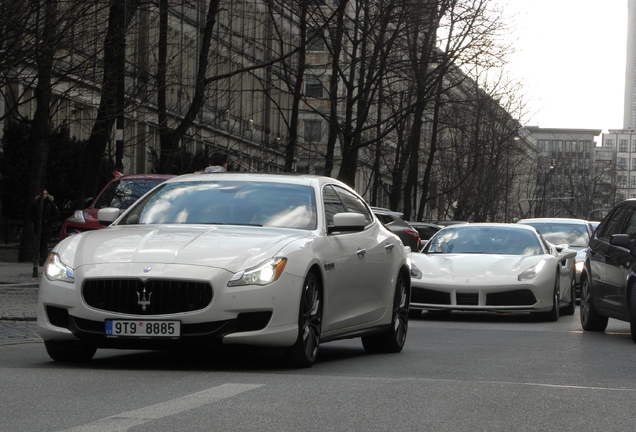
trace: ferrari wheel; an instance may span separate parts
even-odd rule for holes
[[[608,322],[608,318],[599,314],[596,310],[592,302],[590,284],[587,277],[583,276],[582,275],[580,283],[580,320],[583,329],[587,331],[598,331],[602,332],[606,329]]]
[[[392,318],[390,326],[387,332],[362,337],[362,343],[364,348],[367,352],[378,353],[398,353],[403,349],[406,339],[408,327],[409,306],[410,298],[404,275],[400,273],[397,277],[392,312]]]
[[[299,332],[297,340],[294,345],[287,349],[287,356],[292,366],[298,368],[306,368],[311,367],[317,358],[321,331],[322,309],[322,291],[318,280],[313,273],[309,273],[305,279],[302,292],[299,310]]]
[[[570,289],[570,300],[567,306],[563,308],[563,311],[562,311],[564,315],[574,315],[575,311],[576,303],[576,282],[573,274]]]
[[[553,308],[548,312],[542,313],[540,316],[547,321],[557,321],[559,317],[560,313],[559,300],[560,302],[560,280],[559,273],[557,272],[554,285],[552,298],[553,302]]]
[[[629,307],[630,315],[630,327],[632,340],[636,343],[636,287],[632,287],[631,291],[630,300],[630,309]]]
[[[96,348],[79,341],[44,341],[45,347],[48,354],[53,360],[63,362],[82,362],[91,360],[96,352]]]

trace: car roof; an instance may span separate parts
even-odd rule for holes
[[[336,184],[350,190],[354,190],[344,183],[334,178],[324,176],[292,173],[264,173],[230,172],[198,172],[194,173],[181,175],[168,180],[167,183],[172,183],[198,181],[204,182],[213,180],[232,181],[258,181],[265,182],[294,184],[312,186],[321,186],[325,184]]]
[[[583,224],[587,224],[590,222],[584,219],[570,218],[529,218],[527,219],[522,219],[516,222],[520,224],[529,223],[562,223]]]
[[[125,180],[132,179],[168,179],[176,177],[174,176],[176,175],[166,174],[156,174],[152,173],[154,174],[125,174],[120,176],[116,176],[112,179],[121,179]]]

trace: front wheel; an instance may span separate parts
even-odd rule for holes
[[[576,284],[575,275],[573,274],[572,276],[570,290],[570,300],[567,306],[563,308],[562,314],[566,315],[574,315],[575,311],[576,303]]]
[[[587,277],[582,276],[580,282],[580,320],[583,329],[587,331],[594,331],[601,332],[605,330],[608,324],[608,318],[599,314],[596,310],[592,302],[591,289],[590,284]]]
[[[321,331],[322,309],[322,293],[319,281],[313,273],[309,273],[305,279],[299,307],[299,332],[297,340],[292,346],[287,349],[287,356],[292,366],[296,368],[306,368],[311,367],[317,358]]]
[[[398,353],[403,349],[406,339],[408,324],[410,297],[407,285],[404,276],[401,272],[397,277],[394,296],[392,312],[392,318],[390,327],[386,332],[362,337],[362,343],[365,350],[372,353]]]
[[[540,317],[547,321],[556,321],[559,319],[560,311],[559,303],[560,299],[560,276],[557,270],[557,272],[554,285],[552,299],[553,297],[553,305],[552,309],[548,312],[541,313]]]

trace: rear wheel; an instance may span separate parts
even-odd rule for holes
[[[565,315],[574,315],[575,311],[576,303],[576,285],[575,276],[573,273],[572,277],[570,289],[570,300],[567,306],[563,308],[562,312],[564,316]]]
[[[364,348],[367,352],[380,353],[395,353],[400,352],[403,348],[405,343],[408,327],[409,305],[410,298],[404,276],[401,272],[397,277],[392,310],[392,318],[390,328],[384,333],[366,336],[362,336],[362,343]]]
[[[608,322],[608,318],[599,314],[592,303],[590,284],[586,276],[582,276],[580,282],[580,320],[583,329],[587,331],[603,331],[606,329]]]
[[[45,341],[45,347],[49,356],[55,361],[66,362],[83,362],[91,360],[96,352],[96,348],[79,341]]]
[[[297,340],[294,345],[287,349],[287,356],[292,366],[298,368],[306,368],[311,367],[317,358],[321,331],[322,307],[322,292],[321,287],[317,278],[313,273],[309,273],[305,279],[301,296],[299,311],[299,332]]]
[[[630,300],[630,327],[632,339],[636,344],[636,288],[632,287],[631,291]]]

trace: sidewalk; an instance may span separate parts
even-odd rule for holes
[[[7,321],[34,321],[36,317],[37,292],[39,281],[39,277],[33,279],[33,265],[29,263],[22,263],[0,262],[0,320]],[[38,274],[41,275],[42,268],[38,267]]]

